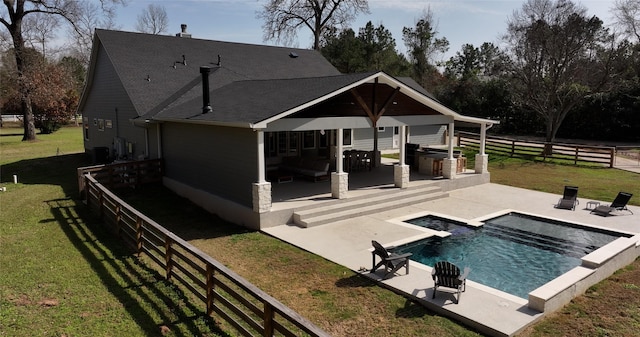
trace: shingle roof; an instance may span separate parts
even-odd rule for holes
[[[164,108],[168,101],[190,91],[195,86],[200,85],[200,66],[217,66],[219,54],[221,61],[220,70],[211,74],[210,88],[214,90],[236,81],[299,78],[331,76],[341,74],[318,52],[313,50],[246,44],[167,36],[96,29],[96,39],[106,52],[139,115],[143,115]],[[294,58],[289,56],[292,51],[298,55]]]
[[[213,111],[205,114],[201,113],[203,104],[201,86],[197,85],[187,94],[154,116],[159,119],[187,119],[195,121],[212,121],[224,123],[256,123],[330,94],[351,84],[370,76],[375,73],[362,73],[331,76],[288,79],[256,80],[237,81],[211,92],[211,104]]]

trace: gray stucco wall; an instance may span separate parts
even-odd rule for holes
[[[239,203],[252,208],[252,184],[257,182],[257,133],[248,129],[230,128],[181,123],[163,123],[162,128],[162,145],[166,176],[172,179],[193,187]]]
[[[132,144],[133,153],[132,158],[137,159],[139,155],[144,155],[145,148],[145,136],[144,129],[133,125],[130,120],[138,116],[112,65],[102,48],[98,52],[94,71],[95,75],[91,84],[90,92],[85,92],[87,99],[82,111],[78,111],[88,120],[88,138],[84,142],[86,153],[92,153],[95,147],[109,147],[112,158],[114,155],[114,139],[119,137]]]

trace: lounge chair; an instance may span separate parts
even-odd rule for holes
[[[625,210],[633,214],[633,212],[627,208],[627,204],[631,198],[633,194],[625,192],[619,192],[613,202],[608,206],[601,205],[596,207],[591,213],[595,213],[602,216],[607,216],[611,215],[611,212],[616,211],[621,211]]]
[[[372,244],[374,248],[372,252],[373,266],[371,272],[373,273],[379,268],[384,266],[385,272],[383,279],[390,275],[392,275],[401,268],[405,266],[407,275],[409,272],[409,257],[413,254],[411,253],[399,254],[391,253],[379,243],[372,239]],[[379,256],[381,260],[380,262],[376,264],[376,256]]]
[[[569,209],[575,211],[576,205],[580,203],[577,198],[578,192],[578,187],[572,186],[565,186],[564,189],[563,196],[558,202],[555,207],[561,209]]]
[[[455,289],[455,294],[457,294],[456,304],[459,302],[461,294],[466,290],[466,279],[470,271],[469,267],[464,267],[464,273],[461,274],[460,269],[452,263],[445,261],[441,261],[436,263],[432,271],[432,277],[434,281],[434,289],[432,298],[435,298],[437,289],[439,287],[443,287]]]

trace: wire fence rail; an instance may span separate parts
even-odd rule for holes
[[[79,173],[85,172],[81,176],[84,199],[89,208],[100,216],[105,224],[140,255],[144,254],[155,266],[163,271],[165,278],[179,285],[204,303],[207,315],[216,315],[230,325],[242,336],[311,336],[326,337],[330,335],[283,304],[261,290],[217,261],[138,211],[118,197],[96,179],[96,170],[89,171],[78,169]]]
[[[487,136],[485,148],[487,152],[491,152],[503,154],[513,157],[520,157],[531,158],[540,160],[553,159],[568,162],[573,162],[574,166],[580,163],[593,163],[607,165],[610,167],[614,167],[616,155],[616,147],[594,146],[576,144],[554,143],[522,140],[492,136]],[[480,148],[480,135],[475,133],[465,132],[460,131],[458,134],[458,146],[462,146]]]

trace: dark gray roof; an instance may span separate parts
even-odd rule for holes
[[[220,69],[210,75],[210,89],[215,90],[236,81],[302,78],[331,76],[341,74],[318,52],[313,50],[246,44],[167,36],[97,29],[95,35],[96,44],[102,47],[115,69],[139,115],[143,115],[159,111],[172,101],[200,84],[200,66],[217,67],[219,54],[221,59]],[[298,57],[289,57],[293,51]]]
[[[211,91],[211,105],[214,111],[202,114],[203,101],[201,85],[197,85],[165,109],[157,113],[154,117],[158,119],[188,119],[194,121],[210,121],[224,123],[256,123],[303,105],[317,99],[335,92],[376,73],[362,73],[332,76],[289,79],[257,80],[237,81],[223,87]]]

